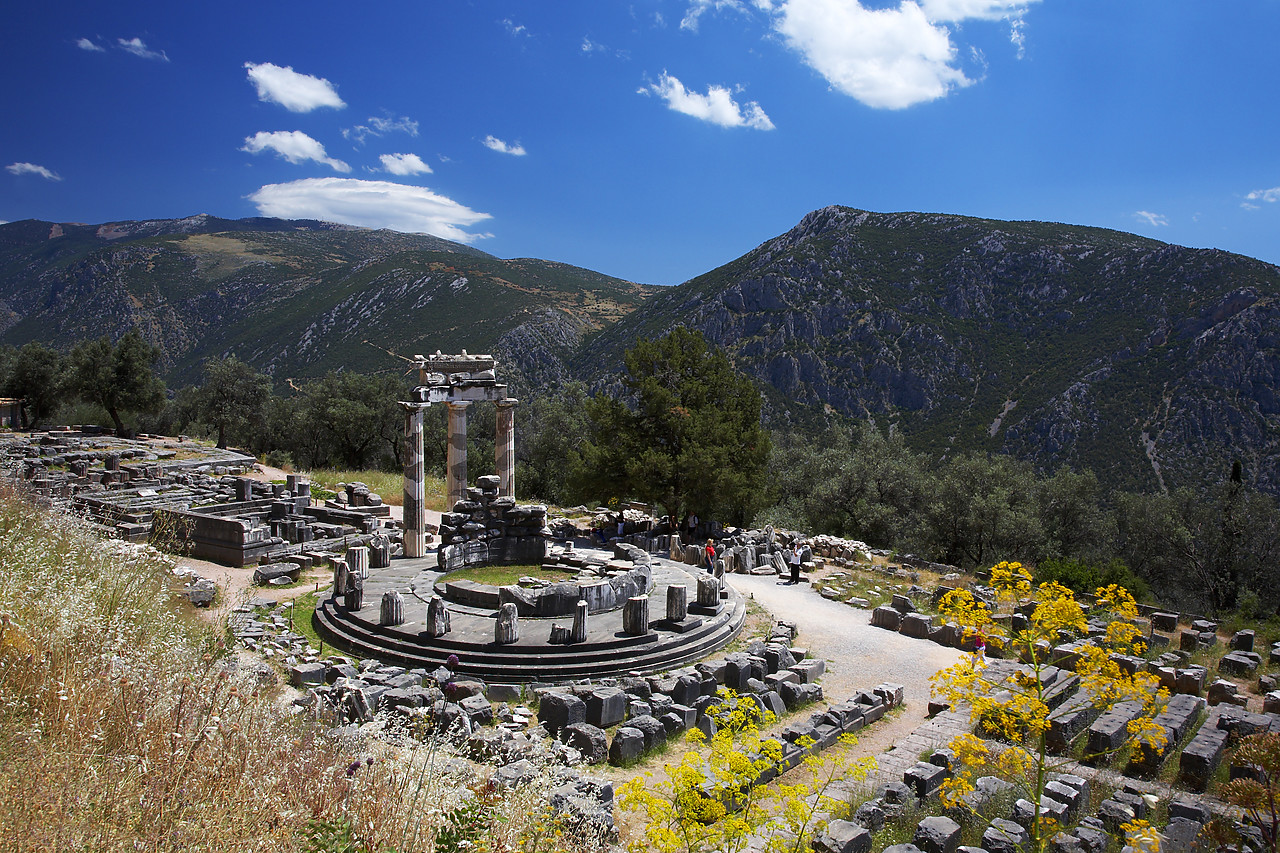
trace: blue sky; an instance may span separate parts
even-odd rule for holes
[[[554,2],[190,3],[28,3],[10,10],[1,38],[0,219],[99,222],[193,215],[308,217],[440,234],[503,257],[531,256],[569,262],[632,280],[673,285],[729,261],[828,204],[1096,225],[1280,262],[1280,6],[1279,0],[1033,0],[862,0],[558,0]]]

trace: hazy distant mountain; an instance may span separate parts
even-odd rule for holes
[[[193,380],[205,358],[233,353],[282,379],[315,376],[335,367],[365,371],[399,368],[402,364],[364,340],[404,355],[441,350],[495,351],[534,382],[563,378],[563,362],[583,335],[623,316],[658,288],[626,282],[569,265],[537,260],[501,260],[476,249],[435,237],[356,228],[320,222],[267,219],[223,220],[203,215],[185,219],[111,223],[95,226],[26,221],[0,225],[0,342],[17,344],[36,339],[65,346],[106,333],[116,337],[136,325],[165,352],[164,370],[173,381]]]
[[[872,213],[834,206],[807,215],[798,226],[734,261],[661,294],[593,340],[576,361],[580,370],[613,371],[630,342],[682,324],[699,329],[767,390],[773,417],[784,418],[798,406],[822,407],[896,426],[917,447],[938,454],[974,449],[1010,452],[1048,469],[1062,464],[1090,466],[1112,485],[1152,487],[1222,479],[1239,457],[1248,478],[1269,491],[1280,492],[1280,267],[1220,251],[1187,249],[1120,232],[1047,223],[990,221],[950,215]]]

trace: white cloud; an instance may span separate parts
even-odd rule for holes
[[[589,37],[584,37],[581,46],[581,51],[585,53],[602,52],[607,50],[606,46],[592,41]]]
[[[1135,218],[1153,227],[1167,226],[1169,224],[1167,218],[1162,215],[1147,211],[1136,211],[1133,215]]]
[[[295,164],[313,161],[329,166],[340,172],[350,172],[350,166],[345,162],[329,157],[324,147],[320,142],[300,131],[261,132],[245,139],[245,144],[241,150],[255,154],[268,150],[274,151],[289,162]]]
[[[510,144],[489,134],[483,141],[483,145],[492,150],[501,153],[509,154],[515,156],[525,156],[527,151],[519,142]]]
[[[524,36],[528,36],[527,28],[521,24],[516,24],[511,18],[506,18],[501,22],[509,35],[515,37]]]
[[[290,67],[282,67],[269,63],[258,64],[247,62],[243,65],[248,71],[248,79],[255,85],[260,101],[277,103],[292,112],[307,112],[323,107],[342,108],[346,106],[328,80],[296,72]]]
[[[34,164],[27,162],[16,162],[5,167],[8,172],[14,175],[32,174],[37,175],[51,181],[62,181],[61,177],[44,166]]]
[[[359,144],[363,144],[368,136],[379,137],[392,132],[403,132],[412,137],[418,137],[420,124],[404,115],[399,118],[379,117],[371,117],[367,119],[368,125],[360,125],[340,131],[344,138],[353,139]]]
[[[947,29],[931,22],[919,6],[906,0],[895,9],[867,9],[855,0],[788,0],[779,7],[780,14],[774,23],[775,28],[806,62],[838,90],[873,108],[900,109],[946,96],[953,88],[966,86],[973,82],[952,64],[957,56]]]
[[[735,102],[729,89],[712,84],[705,95],[689,91],[678,79],[664,71],[658,83],[639,90],[641,94],[655,94],[663,98],[670,109],[724,127],[748,127],[760,130],[774,130],[773,123],[756,102],[748,102],[742,105]]]
[[[1280,187],[1276,187],[1268,189],[1255,190],[1248,193],[1245,198],[1250,201],[1261,201],[1270,203],[1274,203],[1280,200]],[[1246,205],[1250,209],[1258,209],[1257,205]]]
[[[729,9],[740,12],[746,10],[742,0],[693,0],[680,23],[680,29],[697,32],[701,16],[708,11],[718,11],[722,9]]]
[[[1019,17],[1025,12],[1028,5],[1038,0],[920,0],[919,4],[929,19],[936,22],[961,21],[967,19],[1000,20]]]
[[[149,59],[153,59],[165,62],[170,61],[164,51],[156,51],[148,48],[141,38],[136,37],[131,39],[117,39],[118,46],[122,49],[131,54],[140,58]]]
[[[468,243],[491,235],[470,233],[462,229],[491,218],[490,214],[477,212],[425,188],[389,182],[339,178],[313,178],[286,183],[265,185],[248,197],[263,215],[290,219],[311,218],[375,228],[387,228],[410,233],[426,233],[459,242]]]
[[[406,176],[432,172],[431,168],[418,155],[411,153],[407,154],[397,153],[380,155],[380,160],[385,171],[393,175]]]
[[[77,47],[85,51],[98,52],[106,52],[105,48],[97,44],[89,38],[82,38],[77,39],[76,43]]]

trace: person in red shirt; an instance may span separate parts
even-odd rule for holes
[[[704,549],[707,571],[714,573],[716,554],[715,546],[713,540],[708,539]]]

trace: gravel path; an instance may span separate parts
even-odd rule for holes
[[[806,584],[790,585],[772,576],[726,575],[726,579],[744,595],[750,595],[777,618],[796,623],[799,632],[798,645],[808,649],[811,656],[827,660],[827,670],[821,682],[827,702],[840,702],[862,689],[869,689],[885,681],[904,685],[904,708],[900,713],[860,733],[857,754],[877,755],[904,741],[925,722],[930,694],[929,678],[937,671],[953,664],[963,655],[961,651],[870,626],[870,610],[861,610],[823,598]]]

